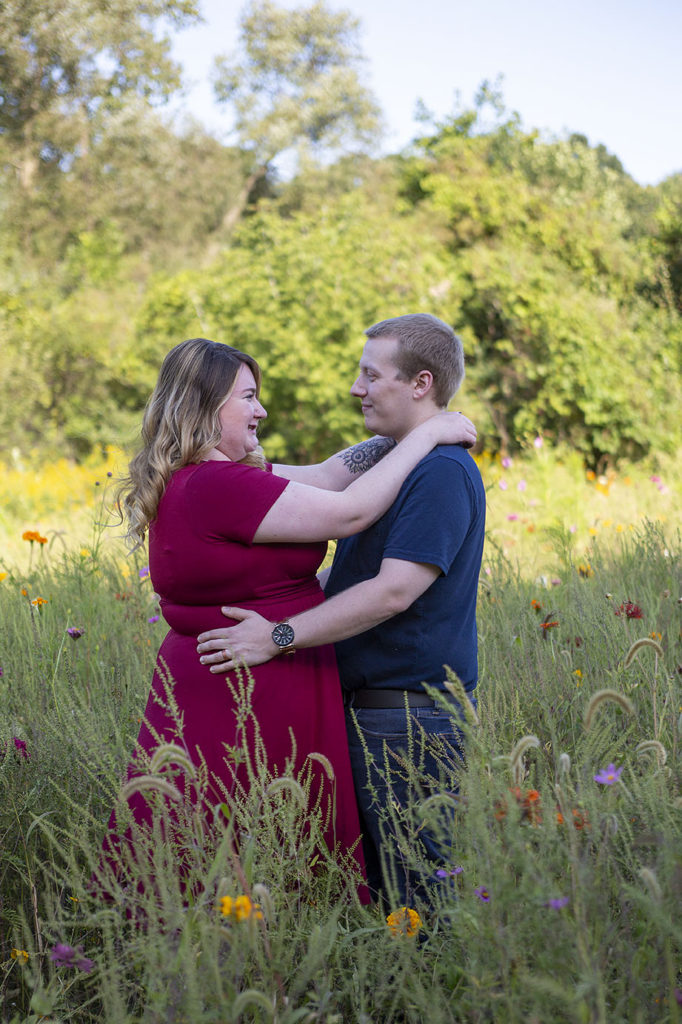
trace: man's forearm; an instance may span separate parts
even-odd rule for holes
[[[363,473],[377,463],[397,443],[391,438],[376,436],[335,453],[322,463],[306,466],[274,465],[273,472],[277,475],[301,483],[329,490],[344,490],[359,474]]]

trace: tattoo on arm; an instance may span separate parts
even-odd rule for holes
[[[342,459],[350,474],[358,474],[363,473],[377,463],[396,443],[392,438],[384,437],[375,437],[355,445],[339,453],[338,457]]]

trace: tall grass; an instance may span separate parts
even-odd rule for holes
[[[648,475],[632,485],[612,479],[609,496],[594,489],[598,480],[581,480],[595,501],[619,496],[616,514],[584,512],[586,527],[561,514],[564,484],[551,484],[542,498],[543,451],[525,466],[504,467],[508,489],[499,489],[503,466],[488,466],[493,526],[518,525],[498,503],[536,489],[535,534],[520,528],[516,546],[492,535],[479,600],[480,676],[478,719],[466,722],[467,770],[439,781],[440,799],[422,800],[416,774],[413,805],[385,813],[404,816],[406,864],[420,868],[419,828],[424,820],[441,832],[451,862],[429,905],[414,905],[422,924],[415,936],[393,934],[384,916],[397,905],[361,907],[351,871],[322,852],[323,807],[308,821],[303,812],[306,778],[272,780],[256,762],[250,792],[214,810],[209,828],[198,825],[191,808],[162,796],[183,779],[183,753],[168,748],[147,764],[148,799],[157,806],[156,832],[135,834],[125,872],[93,885],[108,818],[118,799],[164,629],[143,561],[124,561],[121,550],[96,529],[87,554],[23,541],[0,586],[0,747],[0,948],[2,1020],[130,1024],[135,1021],[421,1022],[490,1021],[642,1022],[679,1021],[682,998],[682,832],[680,778],[682,687],[680,640],[680,540],[671,523],[627,523],[619,490],[651,484],[658,502],[668,501]],[[528,542],[547,548],[520,567],[511,557]],[[33,519],[19,525],[48,531],[49,523]],[[161,840],[170,829],[177,835],[173,845]]]

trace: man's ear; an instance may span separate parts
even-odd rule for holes
[[[418,373],[414,379],[414,395],[415,399],[420,400],[432,393],[434,383],[431,371],[424,369]]]

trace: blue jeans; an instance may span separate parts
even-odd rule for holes
[[[446,798],[438,807],[438,826],[435,832],[426,828],[418,814],[404,812],[435,793],[456,794],[457,788],[453,773],[462,767],[462,738],[452,714],[438,706],[409,708],[409,718],[404,709],[346,708],[346,720],[352,769],[360,816],[360,822],[369,885],[375,896],[390,897],[391,906],[414,906],[414,896],[428,901],[428,886],[436,881],[435,869],[448,866],[451,857],[455,804]],[[409,763],[417,771],[405,772],[409,752]]]

